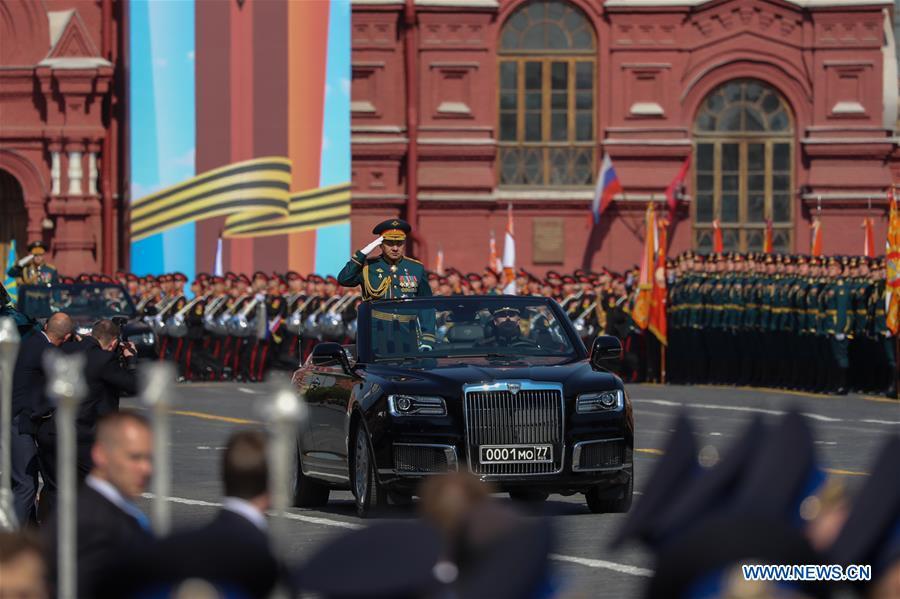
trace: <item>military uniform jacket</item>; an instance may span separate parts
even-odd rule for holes
[[[383,255],[375,258],[368,258],[359,250],[351,258],[338,275],[338,282],[345,287],[361,286],[363,299],[367,301],[374,299],[394,299],[433,296],[428,282],[425,269],[422,263],[411,258],[403,257],[395,264],[391,264]]]
[[[58,283],[58,273],[56,268],[49,264],[45,263],[36,268],[32,263],[22,267],[15,265],[7,271],[7,275],[14,278],[20,279],[22,284],[29,285],[49,285]]]

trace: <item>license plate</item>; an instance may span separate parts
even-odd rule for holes
[[[528,463],[546,463],[553,462],[552,445],[547,444],[539,445],[485,445],[479,446],[480,464],[505,464]]]

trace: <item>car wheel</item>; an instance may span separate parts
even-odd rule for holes
[[[526,503],[540,503],[545,501],[549,498],[549,493],[544,491],[533,489],[514,489],[509,491],[510,497],[515,501]]]
[[[357,514],[361,518],[366,518],[375,515],[386,504],[386,497],[378,482],[375,470],[374,460],[370,450],[368,436],[364,427],[361,425],[357,427],[353,465],[354,484],[353,489]]]
[[[302,471],[302,467],[300,461],[300,453],[298,448],[296,453],[293,484],[293,506],[308,508],[325,506],[328,502],[330,491],[329,487],[325,484],[306,475]]]
[[[595,486],[585,493],[586,502],[589,508],[592,513],[627,513],[630,509],[632,503],[633,491],[633,473],[627,484],[611,488],[602,488],[599,486]]]

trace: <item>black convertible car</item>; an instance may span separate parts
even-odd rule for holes
[[[631,405],[620,379],[603,368],[604,361],[620,357],[621,343],[614,337],[595,338],[590,355],[558,303],[544,297],[463,296],[377,301],[360,305],[356,347],[320,342],[304,365],[294,373],[293,383],[307,401],[309,416],[298,435],[298,465],[294,488],[296,505],[309,507],[325,505],[331,489],[352,489],[360,517],[389,502],[407,502],[424,476],[465,470],[524,501],[543,501],[551,493],[583,493],[593,512],[625,512],[630,508],[633,483],[633,423]]]
[[[155,348],[155,336],[149,325],[142,321],[129,295],[121,285],[109,283],[78,283],[80,284],[37,285],[25,285],[18,288],[18,306],[19,311],[43,323],[54,314],[61,311],[66,313],[73,319],[77,334],[89,334],[94,322],[103,318],[114,320],[120,324],[123,338],[135,344],[140,359],[155,359],[157,355]]]

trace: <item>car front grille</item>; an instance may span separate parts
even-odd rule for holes
[[[612,439],[593,442],[580,443],[576,445],[573,456],[573,470],[578,471],[587,471],[613,469],[620,468],[625,462],[625,444],[624,439]]]
[[[393,448],[394,470],[399,474],[427,474],[444,473],[456,470],[455,452],[452,447],[448,446],[408,444],[395,444]]]
[[[471,471],[476,474],[503,476],[550,474],[562,471],[564,449],[563,438],[563,407],[562,390],[558,387],[537,387],[533,384],[519,387],[518,392],[513,393],[505,383],[482,387],[472,386],[466,387],[464,404],[467,430],[467,452]],[[481,464],[479,447],[483,445],[529,445],[549,443],[552,447],[552,461],[539,463]]]

